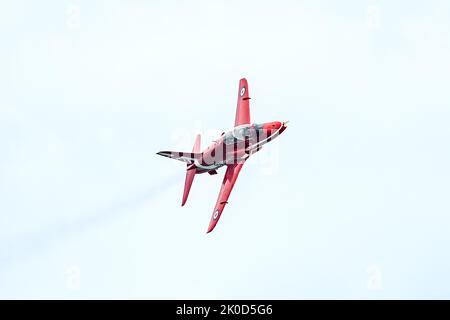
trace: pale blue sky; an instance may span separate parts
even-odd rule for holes
[[[444,1],[184,1],[2,1],[0,11],[0,298],[375,298],[450,298],[450,200],[450,92],[450,3]],[[291,120],[288,130],[246,163],[215,232],[205,235],[224,171],[215,176],[197,175],[186,207],[180,208],[185,173],[183,164],[154,155],[158,150],[191,150],[196,132],[203,135],[203,147],[233,125],[238,82],[241,77],[249,79],[252,119],[256,122]]]

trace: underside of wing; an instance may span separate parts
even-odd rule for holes
[[[249,100],[250,100],[247,80],[244,78],[240,80],[239,85],[238,97],[237,104],[235,120],[235,127],[238,126],[251,123],[250,122],[250,113]]]
[[[215,227],[222,213],[227,202],[234,185],[241,169],[243,165],[243,163],[228,165],[221,187],[219,195],[211,218],[207,233],[211,232]]]

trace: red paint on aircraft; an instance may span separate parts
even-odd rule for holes
[[[221,216],[240,171],[246,160],[253,154],[261,149],[263,145],[271,141],[282,133],[287,127],[287,122],[274,121],[261,124],[250,124],[250,118],[249,93],[247,80],[244,77],[239,83],[238,98],[235,119],[234,129],[221,135],[218,139],[202,152],[200,152],[200,135],[197,135],[194,146],[191,152],[161,151],[156,154],[182,161],[187,163],[187,167],[184,190],[182,201],[182,207],[186,203],[195,175],[207,172],[210,174],[216,174],[218,169],[223,166],[227,167],[222,183],[218,198],[216,202],[208,228],[207,233],[211,232],[215,227]]]

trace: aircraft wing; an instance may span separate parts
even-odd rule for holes
[[[249,100],[250,100],[247,80],[245,78],[241,78],[239,84],[238,99],[237,104],[235,120],[235,127],[240,125],[249,124],[250,124],[250,113]]]
[[[231,192],[234,185],[236,181],[240,171],[244,163],[234,164],[228,165],[221,187],[219,195],[211,218],[207,233],[211,232],[215,227],[223,211]]]

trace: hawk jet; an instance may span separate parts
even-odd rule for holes
[[[267,143],[271,141],[282,133],[287,127],[287,122],[282,122],[278,121],[262,123],[251,123],[250,116],[249,92],[247,80],[244,78],[239,81],[239,86],[237,104],[234,127],[231,131],[222,133],[220,137],[205,149],[201,152],[201,136],[197,134],[192,152],[161,151],[156,154],[181,161],[187,163],[186,175],[183,195],[181,205],[184,206],[187,200],[195,175],[205,173],[212,175],[217,174],[217,170],[222,167],[226,168],[220,191],[217,199],[207,231],[207,233],[211,232],[215,227],[221,216],[237,178],[246,160],[252,155],[260,150]]]

